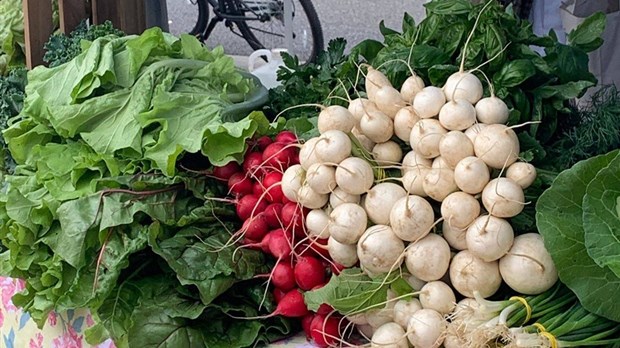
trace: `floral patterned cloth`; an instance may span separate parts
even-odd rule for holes
[[[85,329],[94,325],[93,317],[85,310],[70,310],[65,313],[51,312],[43,329],[39,330],[36,325],[30,318],[29,314],[14,306],[11,300],[12,296],[24,288],[24,280],[0,277],[0,295],[2,302],[0,306],[0,347],[4,348],[94,348],[84,340],[84,333]],[[310,348],[314,346],[309,344],[302,335],[299,335],[276,343],[271,346],[282,348]],[[116,348],[112,341],[107,341],[95,347],[96,348]]]

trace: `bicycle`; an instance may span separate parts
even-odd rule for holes
[[[310,62],[315,60],[318,54],[324,47],[323,33],[319,19],[311,0],[186,0],[197,7],[199,17],[190,33],[204,42],[208,39],[216,25],[221,22],[234,34],[243,38],[253,50],[263,49],[284,48],[299,58],[303,62]],[[214,16],[210,19],[210,7]]]

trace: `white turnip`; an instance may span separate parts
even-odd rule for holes
[[[402,149],[399,144],[393,141],[389,141],[382,143],[377,143],[373,148],[371,153],[378,165],[383,166],[392,166],[400,163],[403,157]]]
[[[474,155],[473,143],[469,139],[463,132],[457,131],[450,131],[442,138],[439,144],[439,150],[440,156],[451,168],[455,168],[459,161],[460,161],[464,158]]]
[[[518,137],[513,130],[504,125],[498,124],[492,124],[483,128],[476,137],[474,143],[474,151],[476,156],[480,158],[490,167],[496,169],[501,169],[509,166],[517,160],[520,149]]]
[[[351,155],[352,145],[349,136],[344,132],[337,130],[330,130],[325,132],[321,135],[316,143],[315,148],[317,158],[323,162],[337,164],[339,163]]]
[[[409,140],[412,149],[425,158],[433,158],[440,155],[439,148],[439,144],[442,138],[447,134],[447,130],[441,126],[438,120],[434,119],[422,119],[413,126]]]
[[[360,195],[367,192],[372,186],[374,182],[374,174],[372,168],[368,162],[363,159],[355,157],[349,157],[342,161],[336,169],[336,182],[341,189],[346,192],[353,195]]]
[[[425,177],[423,183],[423,188],[425,193],[434,200],[440,202],[444,200],[449,194],[458,190],[458,188],[455,182],[454,171],[447,169],[431,169]]]
[[[336,187],[330,195],[329,201],[331,208],[335,208],[339,205],[345,203],[353,203],[360,204],[360,195],[356,195],[350,194],[344,191],[340,187]]]
[[[443,315],[446,315],[452,312],[456,305],[456,298],[452,289],[445,283],[441,281],[432,281],[425,284],[423,288],[421,289],[419,297],[421,305],[425,309],[431,309],[436,311]]]
[[[454,179],[458,188],[464,192],[471,194],[478,194],[483,190],[490,180],[490,171],[484,161],[474,156],[469,156],[458,162],[454,170]]]
[[[394,308],[394,313],[393,317],[395,322],[405,329],[407,328],[408,322],[413,313],[423,308],[422,307],[420,302],[417,298],[413,298],[409,300],[400,300],[395,303]]]
[[[475,109],[477,118],[480,123],[487,124],[505,124],[508,120],[509,114],[509,110],[506,104],[500,99],[492,95],[492,96],[480,99],[476,104]]]
[[[447,80],[443,88],[443,90],[448,101],[463,99],[474,105],[482,98],[483,92],[483,87],[481,81],[476,76],[469,72],[465,72],[461,70],[461,71],[452,74]]]
[[[309,236],[316,238],[324,239],[329,237],[329,231],[327,227],[329,222],[329,216],[325,210],[319,209],[312,209],[306,216],[305,221],[306,230]]]
[[[488,215],[486,216],[481,216],[475,220],[473,224],[467,229],[466,239],[468,250],[476,256],[487,262],[498,260],[506,254],[513,244],[514,236],[513,230],[509,222],[503,219]]]
[[[406,102],[402,98],[400,92],[394,88],[390,86],[383,86],[376,91],[375,95],[375,99],[373,100],[379,109],[380,110],[392,119],[393,119],[398,111],[402,108],[406,106]]]
[[[322,163],[315,163],[310,166],[306,172],[306,183],[315,191],[321,194],[327,194],[332,192],[337,186],[335,176],[336,169],[332,166],[327,165]]]
[[[457,99],[444,104],[439,113],[439,121],[444,128],[454,131],[462,131],[472,126],[476,121],[476,112],[474,106],[466,100],[461,99]]]
[[[522,187],[520,186],[513,180],[508,178],[499,177],[490,181],[485,187],[482,193],[482,201],[485,208],[491,215],[504,218],[509,218],[517,215],[524,209],[524,193]]]
[[[392,230],[399,238],[405,241],[415,241],[420,239],[427,235],[431,230],[434,223],[434,212],[432,207],[426,199],[415,195],[411,195],[401,198],[394,203],[390,210],[389,219]]]
[[[407,195],[406,191],[399,185],[392,183],[379,183],[372,187],[368,192],[365,197],[363,206],[370,220],[375,224],[382,224],[386,225],[390,223],[390,213],[395,203]]]
[[[305,179],[305,171],[300,164],[291,166],[283,173],[281,185],[282,191],[285,197],[291,201],[297,202],[298,196],[298,192],[302,185]]]
[[[318,116],[317,127],[321,134],[329,130],[339,130],[345,133],[350,132],[356,123],[355,117],[351,114],[347,108],[337,105],[332,105],[322,109]]]
[[[397,113],[394,118],[394,132],[397,137],[402,140],[408,143],[410,139],[410,134],[414,124],[418,122],[420,119],[417,115],[412,107],[408,106],[400,109]]]
[[[367,229],[360,239],[357,245],[357,254],[359,258],[361,267],[368,273],[372,275],[376,275],[390,272],[398,268],[403,260],[404,243],[401,239],[397,237],[389,226],[383,225],[376,225]]]
[[[453,286],[458,292],[467,297],[474,297],[474,291],[478,291],[484,299],[494,294],[500,287],[502,280],[499,271],[499,266],[497,261],[490,262],[486,262],[477,257],[467,250],[462,250],[454,256],[450,265],[450,279]]]
[[[439,235],[432,233],[409,245],[405,252],[405,264],[410,274],[424,281],[434,281],[438,280],[446,273],[449,268],[450,260],[450,248],[447,242]]]
[[[400,91],[402,99],[406,101],[407,103],[411,104],[416,94],[421,91],[425,86],[424,81],[418,76],[414,74],[406,79],[402,86]]]
[[[408,348],[408,344],[404,329],[398,324],[393,322],[388,323],[384,324],[376,329],[371,339],[370,347],[375,348]]]
[[[358,258],[356,250],[356,245],[344,244],[337,241],[332,237],[330,236],[328,240],[328,250],[329,254],[333,261],[343,266],[348,267],[353,267],[358,262]]]
[[[513,180],[518,184],[524,189],[528,188],[532,184],[536,178],[536,168],[532,164],[524,162],[514,162],[506,171],[506,177]]]
[[[351,203],[344,203],[334,208],[330,215],[328,226],[330,236],[337,241],[344,244],[355,244],[366,230],[368,218],[365,210],[357,204]]]
[[[458,229],[462,229],[467,227],[480,215],[480,205],[477,199],[465,192],[453,192],[446,197],[442,202],[441,207],[441,213],[445,224]]]
[[[413,314],[409,321],[407,331],[407,336],[409,341],[414,347],[427,348],[437,348],[442,345],[444,334],[447,326],[447,322],[440,313],[431,309],[421,309]]]
[[[419,92],[414,97],[412,106],[417,114],[420,118],[431,118],[438,115],[440,110],[446,102],[446,97],[444,93],[440,88],[432,86],[424,88]]]
[[[368,110],[362,117],[359,124],[359,130],[372,141],[376,143],[380,143],[388,141],[394,135],[394,125],[392,119],[381,111]]]

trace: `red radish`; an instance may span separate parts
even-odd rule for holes
[[[286,293],[287,292],[283,290],[278,288],[274,288],[273,294],[275,302],[278,303],[279,303]]]
[[[241,230],[244,234],[245,238],[253,240],[261,240],[267,234],[269,230],[269,226],[266,220],[264,213],[259,213],[252,218],[245,221]]]
[[[251,194],[249,194],[244,196],[239,199],[236,206],[236,210],[238,217],[242,220],[246,220],[252,216],[264,211],[268,205],[268,201],[267,203],[266,200],[261,200],[259,203],[259,197]]]
[[[281,131],[275,138],[275,142],[281,142],[279,143],[290,144],[299,142],[297,137],[293,132],[289,131]]]
[[[298,289],[295,289],[290,291],[284,295],[278,304],[276,310],[269,316],[273,316],[280,315],[286,317],[303,317],[309,313],[302,294]]]
[[[282,189],[280,184],[282,180],[282,173],[278,172],[270,172],[264,175],[262,182],[262,186],[267,190],[267,194],[265,196],[267,200],[273,203],[282,201],[283,194]]]
[[[273,256],[278,259],[283,259],[288,258],[291,254],[292,250],[290,237],[287,234],[283,229],[278,229],[271,232],[271,235],[269,243],[269,253]]]
[[[265,166],[278,170],[283,171],[291,165],[292,159],[296,154],[292,146],[277,142],[271,144],[263,151],[262,156],[262,160]]]
[[[243,163],[243,168],[246,173],[251,177],[261,177],[263,173],[262,174],[263,166],[263,153],[259,152],[249,152],[245,157]]]
[[[286,291],[292,290],[296,286],[294,268],[287,262],[280,262],[272,269],[272,282],[276,288]]]
[[[236,172],[228,180],[228,186],[229,190],[233,195],[237,196],[241,196],[252,193],[253,189],[253,184],[251,179],[240,172]]]
[[[325,269],[321,261],[316,258],[310,256],[298,257],[294,270],[294,278],[300,288],[307,291],[317,286],[325,283]]]
[[[327,315],[333,312],[334,312],[334,308],[329,305],[325,303],[323,304],[321,304],[317,310],[317,314],[322,315]]]
[[[328,240],[327,238],[321,239],[323,238],[318,238],[313,240],[312,240],[310,244],[310,248],[315,252],[317,256],[331,260],[331,258],[329,255],[329,251],[327,247]]]
[[[319,347],[326,347],[333,346],[340,338],[339,326],[340,324],[340,318],[332,316],[328,318],[325,316],[316,314],[312,321],[310,327],[311,333],[311,337],[315,345]]]
[[[309,340],[311,339],[311,332],[310,328],[312,320],[313,320],[315,315],[313,314],[308,314],[301,319],[301,323],[303,330],[306,335],[306,339]]]
[[[252,194],[258,197],[262,196],[264,192],[264,190],[263,185],[259,182],[254,182],[253,187]]]
[[[214,167],[213,172],[213,176],[214,176],[219,179],[228,181],[232,175],[241,171],[241,168],[237,162],[232,161],[227,164],[223,166]]]
[[[346,267],[342,265],[335,262],[332,262],[330,265],[331,270],[333,274],[338,275],[342,272],[341,271],[345,269]]]
[[[265,219],[270,228],[276,228],[281,227],[281,213],[283,205],[282,203],[273,203],[268,205],[264,212]]]
[[[302,207],[296,203],[291,202],[285,204],[282,208],[281,215],[284,228],[290,231],[296,233],[294,234],[301,237],[305,237],[305,232],[304,217],[309,211],[308,209]]]
[[[272,143],[273,143],[273,140],[268,136],[263,136],[257,139],[256,138],[255,144],[258,148],[260,151],[264,151],[266,147]]]

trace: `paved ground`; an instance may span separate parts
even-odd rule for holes
[[[424,11],[422,5],[426,0],[312,0],[317,11],[324,33],[326,44],[331,38],[344,37],[352,45],[366,38],[381,38],[379,31],[379,22],[384,19],[387,27],[400,28],[401,23],[404,12],[408,12],[418,20],[423,18]],[[167,0],[170,28],[172,33],[177,34],[190,31],[197,18],[197,7],[191,4],[190,0]],[[211,46],[222,44],[229,54],[238,55],[247,55],[252,51],[248,44],[241,38],[235,36],[220,23],[207,43]]]

